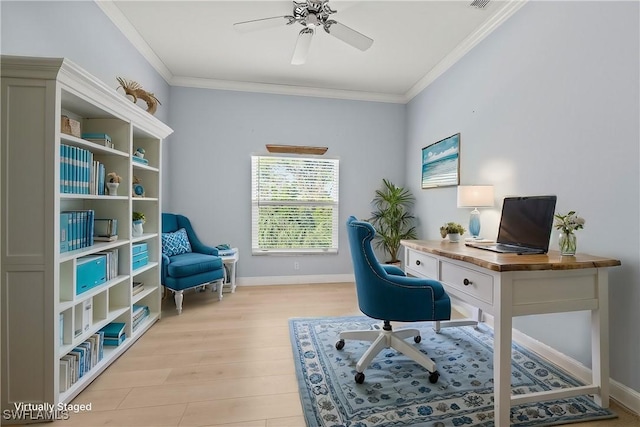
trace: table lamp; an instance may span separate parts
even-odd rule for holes
[[[477,208],[480,207],[492,207],[494,204],[494,191],[493,186],[489,185],[482,186],[474,185],[468,186],[458,186],[457,197],[457,206],[460,208],[475,208],[471,211],[469,225],[469,231],[474,239],[478,239],[480,231],[480,213]]]

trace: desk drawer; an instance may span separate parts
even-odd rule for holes
[[[449,263],[443,262],[441,265],[441,281],[447,285],[489,304],[493,304],[493,277],[482,273]],[[465,286],[465,278],[467,283]]]
[[[407,255],[406,266],[408,272],[416,276],[434,279],[438,279],[438,261],[437,259],[420,252],[409,250]]]

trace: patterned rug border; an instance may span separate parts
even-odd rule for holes
[[[334,415],[333,423],[324,423],[315,405],[314,394],[319,395],[317,390],[311,391],[310,386],[315,383],[303,371],[303,363],[321,354],[326,358],[326,351],[321,349],[317,337],[313,343],[306,342],[307,346],[312,344],[318,351],[303,351],[297,338],[297,327],[301,324],[320,323],[324,324],[365,323],[372,325],[381,322],[364,316],[345,316],[343,317],[298,317],[289,319],[289,330],[300,397],[306,423],[308,427],[369,427],[398,427],[403,426],[420,427],[447,427],[451,426],[486,427],[493,427],[493,387],[479,387],[469,391],[443,393],[430,398],[420,399],[418,409],[430,408],[430,404],[458,398],[467,395],[484,396],[490,403],[490,407],[466,409],[454,404],[449,408],[458,410],[455,415],[448,413],[444,416],[425,417],[425,412],[419,414],[423,417],[418,422],[402,419],[402,415],[411,414],[410,406],[416,406],[418,400],[406,403],[391,402],[387,407],[359,410],[350,407],[335,408],[344,418],[351,410],[368,419],[340,419]],[[602,409],[586,396],[578,396],[569,398],[529,404],[512,407],[512,425],[520,427],[533,426],[550,426],[615,418],[618,416],[609,409]],[[517,423],[513,424],[513,417],[527,412],[532,405],[542,405],[551,416],[554,408],[569,404],[578,408],[578,412],[589,410],[595,413],[578,419],[574,413],[563,415],[551,420],[540,421],[523,416]],[[553,368],[553,372],[569,385],[583,385],[568,372],[528,349],[513,342],[512,350],[541,365]],[[462,329],[470,327],[454,328],[474,340],[492,354],[494,348],[482,341],[480,334],[487,334],[493,342],[493,330],[483,324],[479,333],[468,333]],[[331,381],[338,381],[337,375],[332,375],[332,370],[325,368],[326,385],[322,394],[336,393],[335,386]],[[401,415],[390,420],[385,420],[376,414],[388,412],[389,408],[396,410]],[[419,322],[414,324],[404,323],[401,327],[406,327],[431,328],[431,322]],[[486,414],[480,421],[475,422],[468,416],[485,410]],[[527,375],[520,375],[526,382],[514,388],[527,388]],[[373,423],[364,422],[372,419],[377,422]],[[518,368],[516,362],[512,360],[512,364]],[[353,381],[353,375],[346,381]],[[355,362],[351,368],[354,373]]]

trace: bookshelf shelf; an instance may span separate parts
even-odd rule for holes
[[[1,310],[2,376],[12,380],[2,382],[0,393],[2,410],[12,410],[15,403],[51,404],[68,403],[159,319],[162,289],[160,285],[162,141],[173,132],[169,127],[67,59],[2,56],[0,61],[2,98],[0,167],[5,191],[0,193],[3,221],[0,227],[2,303],[7,310]],[[100,329],[113,322],[123,323],[126,337],[117,347],[104,347],[99,360]],[[89,140],[61,133],[61,114],[79,122],[83,134],[107,134],[111,140],[102,143],[100,137]],[[116,224],[118,239],[114,241],[97,241],[92,238],[94,219],[106,220],[110,231]],[[132,271],[133,243],[147,243],[149,263]],[[143,236],[132,237],[132,214],[140,210],[147,218]],[[103,184],[110,171],[121,177],[117,196],[107,195]],[[81,353],[89,362],[83,375],[72,379],[74,359],[77,363]],[[142,182],[147,198],[133,198],[132,191],[133,182]],[[137,150],[144,151],[147,165],[131,160]],[[133,296],[133,279],[144,282],[144,289]],[[148,316],[138,316],[138,306],[144,306]],[[11,420],[18,423],[29,420]]]

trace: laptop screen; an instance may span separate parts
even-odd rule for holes
[[[547,251],[551,234],[557,196],[553,195],[547,196],[509,197],[504,199],[501,218],[497,240],[497,243],[514,245],[540,249]]]

